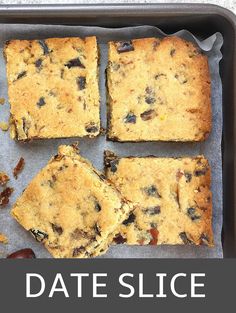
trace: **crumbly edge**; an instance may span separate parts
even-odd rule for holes
[[[111,97],[109,91],[109,80],[111,85],[112,81],[110,79],[109,66],[107,66],[106,71],[106,82],[107,104],[107,139],[108,141],[125,143],[124,142],[130,143],[135,142],[154,142],[158,141],[165,142],[200,142],[204,141],[208,138],[212,128],[212,122],[211,93],[211,87],[210,90],[210,102],[208,116],[208,132],[202,135],[201,137],[197,138],[188,139],[184,138],[180,139],[171,139],[171,138],[167,140],[159,139],[155,139],[141,140],[137,139],[133,140],[128,140],[122,139],[112,134],[112,129],[111,118],[112,112]],[[159,40],[173,40],[180,39],[184,42],[187,42],[188,44],[193,46],[194,48],[199,49],[197,45],[193,43],[176,36],[177,37],[165,37]],[[115,41],[112,41],[108,42],[108,61],[110,60],[111,48],[109,48],[117,42]],[[211,82],[211,80],[209,66],[205,69],[205,75],[207,79]],[[145,41],[151,38],[144,38],[142,39],[132,39],[133,42],[143,42],[143,43],[145,47]],[[203,55],[207,62],[208,63],[207,55]]]
[[[24,123],[22,120],[22,127],[19,127],[16,122],[13,115],[11,113],[10,115],[9,122],[10,138],[17,141],[28,142],[28,141],[46,139],[61,139],[72,138],[70,137],[59,137],[55,136],[49,137],[29,137],[27,133],[24,129]],[[100,54],[99,47],[97,43],[97,38],[96,40],[96,49],[97,59],[96,74],[98,85],[98,89],[99,87],[99,66]],[[3,54],[5,61],[6,66],[7,64],[7,55],[6,50],[11,41],[15,41],[13,40],[15,39],[6,41],[3,50]],[[97,133],[85,135],[81,137],[77,136],[75,137],[82,138],[86,137],[89,138],[94,138],[100,135],[101,133],[101,125]],[[101,121],[101,108],[100,103],[101,99],[100,98],[100,93],[99,96],[99,116]],[[52,40],[58,38],[47,38],[43,40],[48,40],[48,39]],[[93,37],[91,36],[89,37],[85,37],[84,40],[88,38]],[[11,104],[9,100],[9,104],[11,108]],[[33,40],[28,40],[31,41]]]
[[[103,174],[96,170],[95,169],[90,162],[79,155],[79,149],[75,146],[60,146],[58,150],[58,154],[50,159],[49,163],[55,162],[55,158],[62,158],[66,156],[74,159],[78,160],[91,168],[94,173],[103,181],[106,181],[107,184],[115,190],[121,199],[121,207],[118,209],[120,213],[119,220],[118,224],[115,225],[107,235],[95,240],[90,244],[86,246],[86,250],[73,258],[86,258],[98,256],[105,253],[109,247],[111,243],[113,236],[111,236],[119,224],[123,222],[134,208],[132,203],[122,197],[120,193],[109,180],[106,180]],[[11,211],[12,217],[17,220],[18,223],[21,224],[20,218],[18,216],[14,211],[14,207],[18,204],[16,202]],[[53,255],[51,250],[46,241],[45,240],[44,244],[47,250]],[[29,231],[28,229],[25,230]]]
[[[115,166],[119,164],[119,160],[123,158],[116,155],[116,154],[111,151],[105,149],[104,154],[104,165],[105,175],[107,178],[107,175],[110,170],[111,166],[111,162],[114,162]],[[207,228],[207,233],[211,236],[209,237],[209,241],[207,244],[208,247],[214,247],[214,236],[212,226],[212,218],[213,214],[212,209],[212,201],[209,207],[209,213],[207,217],[210,221],[210,223]],[[194,157],[180,157],[172,158],[170,159],[176,160],[180,160],[184,158],[189,158],[194,160],[200,158],[207,160],[208,167],[209,165],[208,160],[202,155],[198,155]],[[151,155],[149,155],[144,157],[140,156],[133,156],[123,157],[126,158],[131,159],[135,158],[135,159],[139,158],[141,159],[152,158],[157,159],[158,157]],[[203,244],[199,240],[198,242],[194,242],[194,245],[198,246]],[[117,234],[119,234],[119,230],[117,229],[118,230],[113,233],[113,237],[114,239]],[[208,187],[210,190],[211,177],[210,175]],[[138,209],[138,205],[134,205],[134,211],[137,206]],[[115,244],[114,241],[113,244]]]

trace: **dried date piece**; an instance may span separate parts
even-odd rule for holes
[[[152,237],[151,241],[148,243],[151,245],[157,245],[159,232],[158,231],[156,228],[151,228],[149,231]]]
[[[23,157],[21,157],[13,171],[13,174],[16,179],[18,178],[18,174],[21,173],[21,172],[23,169],[25,165],[25,161]]]
[[[159,198],[161,198],[161,196],[158,191],[157,187],[154,185],[152,185],[144,188],[144,192],[149,196]]]
[[[92,123],[90,124],[86,126],[85,125],[85,130],[89,133],[96,133],[98,131],[98,127]]]
[[[136,115],[135,115],[131,112],[129,113],[128,113],[124,119],[125,124],[126,123],[130,123],[135,124],[136,122]]]
[[[7,258],[12,259],[32,259],[36,258],[35,254],[33,250],[29,248],[24,248],[26,249],[22,249],[15,252],[7,256]]]
[[[49,48],[45,41],[46,40],[39,40],[38,42],[42,49],[45,56],[46,55],[50,53],[50,52]]]
[[[127,52],[134,51],[134,47],[133,46],[132,41],[121,41],[116,43],[116,48],[118,53],[122,53]]]
[[[37,101],[37,106],[40,107],[44,106],[46,104],[45,99],[44,97],[40,97],[38,103]]]
[[[75,257],[79,255],[80,253],[85,251],[85,247],[81,246],[82,247],[77,247],[73,249],[73,251],[72,256]]]
[[[10,179],[8,175],[4,172],[0,172],[0,185],[2,186],[6,185],[6,184]]]
[[[80,57],[76,58],[75,58],[68,61],[65,65],[67,67],[70,69],[70,68],[75,67],[85,68],[85,67],[81,62],[79,58]]]
[[[8,187],[4,189],[0,194],[0,206],[4,206],[8,204],[9,203],[9,199],[14,190],[13,188]]]
[[[184,172],[184,175],[186,179],[186,182],[189,183],[192,179],[192,174],[188,172]]]
[[[81,90],[85,89],[86,85],[86,77],[82,76],[79,76],[77,79],[77,84],[79,88],[79,90]]]
[[[127,219],[125,220],[124,220],[122,224],[127,226],[128,225],[134,222],[136,217],[134,214],[135,213],[131,213]]]
[[[111,172],[113,172],[113,173],[117,171],[117,166],[119,162],[119,160],[117,156],[112,152],[108,150],[107,149],[104,153],[105,159],[104,157],[104,162],[106,167],[110,168]]]
[[[48,236],[45,232],[44,232],[40,230],[36,229],[33,229],[33,228],[29,230],[37,241],[40,242],[41,242],[49,237]]]
[[[19,73],[16,79],[17,80],[26,76],[27,72],[25,71],[23,71]]]
[[[56,234],[61,235],[63,232],[63,228],[60,226],[52,223],[51,225],[53,230],[53,232],[58,233]]]
[[[36,68],[41,68],[42,63],[42,59],[37,59],[39,60],[36,60],[35,64]]]
[[[127,241],[126,238],[124,238],[121,234],[117,234],[114,238],[113,241],[117,244],[123,244]]]
[[[147,110],[140,114],[141,119],[144,121],[150,120],[154,118],[156,115],[156,114],[155,110]]]
[[[193,221],[197,220],[201,218],[202,217],[196,214],[196,209],[192,207],[190,208],[188,208],[187,211],[188,216],[190,217],[192,221]]]
[[[187,236],[186,232],[182,232],[179,234],[179,238],[180,237],[184,244],[188,245],[192,245],[193,243]]]

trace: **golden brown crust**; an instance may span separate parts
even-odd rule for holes
[[[154,245],[165,244],[194,244],[198,245],[205,244],[209,246],[213,246],[212,217],[212,197],[210,189],[210,167],[207,160],[202,156],[198,156],[194,158],[175,158],[139,157],[133,157],[119,158],[110,152],[106,152],[105,158],[106,174],[107,178],[113,183],[127,199],[136,203],[137,207],[127,220],[125,221],[117,231],[115,242],[119,243],[136,244],[150,244]]]
[[[96,37],[87,37],[84,39],[73,37],[69,38],[51,38],[43,40],[12,40],[6,43],[4,51],[6,59],[9,101],[11,106],[11,135],[13,139],[23,140],[47,138],[81,137],[86,136],[93,137],[98,135],[100,130],[100,106],[98,82],[98,51]]]
[[[50,160],[47,166],[41,170],[28,186],[22,195],[17,201],[12,210],[12,215],[24,228],[32,233],[37,240],[43,242],[48,250],[55,258],[76,258],[91,257],[105,253],[109,245],[109,235],[114,232],[117,227],[128,215],[132,207],[128,202],[123,199],[118,191],[114,189],[101,173],[95,170],[90,163],[78,155],[75,147],[65,146],[61,146],[56,156]]]
[[[108,117],[109,121],[108,138],[112,140],[121,141],[200,141],[206,139],[211,130],[211,102],[210,95],[211,91],[209,67],[207,57],[201,53],[195,45],[177,37],[166,37],[162,40],[155,38],[135,39],[129,42],[109,42],[107,78],[109,98],[108,105],[109,112]]]

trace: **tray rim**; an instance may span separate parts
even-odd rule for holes
[[[169,15],[174,17],[182,15],[186,16],[193,15],[218,15],[229,23],[233,30],[233,40],[232,44],[234,52],[236,51],[236,15],[231,11],[221,6],[212,4],[184,3],[165,3],[144,3],[136,4],[138,3],[115,4],[111,3],[103,4],[68,4],[21,4],[16,5],[14,4],[8,5],[0,4],[0,24],[32,24],[32,22],[27,23],[27,20],[35,17],[40,18],[40,22],[37,21],[38,24],[50,24],[44,21],[51,18],[58,18],[62,17],[66,18],[85,17],[100,17],[104,16],[108,17],[110,13],[116,16],[116,17],[122,14],[122,16],[137,17],[137,13],[139,17],[157,16],[156,15],[162,16]],[[233,194],[231,204],[233,207],[233,227],[231,223],[231,228],[234,238],[234,251],[231,253],[225,253],[223,245],[224,257],[236,257],[236,194]],[[232,102],[235,109],[233,113],[233,121],[236,120],[236,54],[234,53],[231,69],[233,77],[233,85]],[[229,166],[224,169],[224,161],[222,171],[223,177],[223,225],[225,224],[226,214],[228,219],[230,214],[226,213],[225,207],[226,187],[225,188],[226,170],[229,174]],[[232,159],[233,167],[231,170],[233,173],[233,180],[236,181],[236,144],[234,144],[232,148]],[[234,121],[233,130],[233,135],[236,139],[236,126]],[[224,160],[224,150],[222,150],[222,159]],[[224,127],[223,129],[223,136],[224,134]],[[15,18],[14,22],[11,21]],[[63,22],[62,24],[67,24]]]

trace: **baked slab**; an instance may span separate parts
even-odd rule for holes
[[[207,57],[201,53],[195,45],[177,37],[166,37],[162,40],[155,38],[136,39],[125,42],[109,42],[107,77],[108,93],[108,117],[109,123],[108,138],[115,141],[200,141],[206,139],[211,129],[211,120],[210,77]]]
[[[98,77],[98,51],[96,37],[88,37],[84,39],[71,37],[73,38],[53,38],[42,40],[12,40],[6,43],[4,51],[6,60],[9,100],[11,108],[11,137],[15,139],[22,140],[49,138],[79,137],[88,136],[92,137],[98,135],[100,130],[100,119]]]
[[[121,192],[123,196],[137,205],[137,207],[123,223],[118,230],[114,242],[119,243],[145,245],[149,244],[153,245],[170,244],[192,244],[199,245],[204,244],[209,246],[213,246],[212,219],[212,197],[210,189],[210,168],[208,162],[203,156],[199,156],[192,158],[180,158],[132,157],[119,158],[111,152],[107,151],[105,155],[106,176]]]
[[[24,228],[32,233],[36,240],[43,242],[50,253],[57,258],[73,258],[92,257],[104,253],[108,247],[109,242],[108,237],[127,216],[132,206],[129,206],[126,201],[122,199],[120,193],[110,185],[102,174],[96,171],[90,163],[77,154],[77,149],[69,146],[60,146],[58,154],[50,160],[48,164],[32,181],[17,201],[12,210],[12,215]]]

